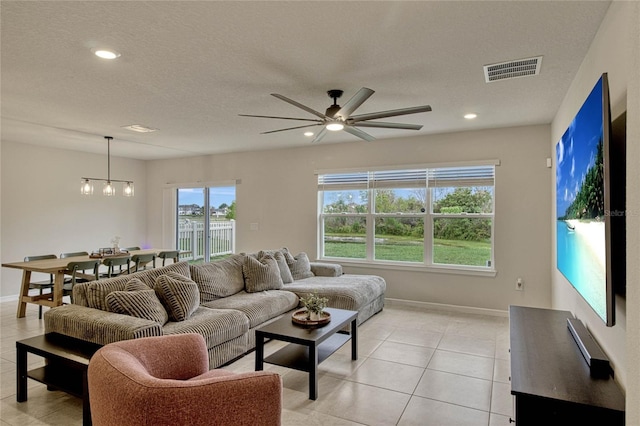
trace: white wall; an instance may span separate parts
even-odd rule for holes
[[[208,181],[240,180],[237,190],[237,252],[287,246],[294,252],[305,251],[313,258],[316,254],[317,192],[316,170],[404,165],[489,159],[500,159],[501,165],[496,168],[496,201],[495,258],[498,275],[490,278],[473,276],[347,266],[345,270],[351,273],[373,273],[383,276],[388,282],[387,297],[423,302],[429,302],[504,310],[511,304],[550,307],[550,203],[551,169],[546,167],[546,159],[551,156],[549,145],[550,127],[542,125],[430,136],[419,136],[406,139],[367,143],[356,140],[348,143],[315,145],[302,148],[239,153],[173,160],[150,161],[148,165],[149,202],[148,207],[150,242],[156,246],[164,243],[162,220],[157,220],[157,213],[163,211],[162,187],[166,184]],[[525,280],[525,291],[514,291],[517,276]],[[250,231],[250,223],[258,223],[260,230]]]
[[[134,180],[136,196],[129,198],[118,195],[114,197],[103,197],[101,183],[96,184],[94,196],[81,196],[80,191],[80,176],[107,177],[107,156],[83,153],[3,141],[1,147],[1,193],[2,197],[1,212],[1,263],[20,261],[27,255],[56,254],[72,251],[89,251],[111,245],[110,241],[116,234],[122,237],[121,246],[149,245],[145,238],[148,218],[146,214],[146,162],[111,156],[111,174],[114,179],[124,178]],[[2,267],[0,285],[0,297],[14,296],[18,294],[22,271]]]
[[[636,2],[613,2],[552,124],[551,145],[553,149],[579,108],[602,73],[608,73],[612,106],[612,117],[618,117],[622,111],[627,111],[627,156],[627,224],[627,299],[617,299],[617,325],[608,329],[554,266],[552,270],[553,308],[570,310],[583,321],[613,362],[617,379],[626,387],[627,403],[627,424],[634,425],[640,424],[640,409],[637,403],[640,398],[640,375],[637,361],[640,357],[640,316],[639,312],[640,294],[638,288],[640,272],[638,260],[640,256],[639,237],[640,207],[638,166],[640,158],[640,149],[638,145],[638,136],[640,124],[639,97],[639,62],[640,48],[638,28],[640,24],[640,4]],[[555,227],[552,228],[553,265],[555,265]],[[555,201],[555,176],[552,190]]]

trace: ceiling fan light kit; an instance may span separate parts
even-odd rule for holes
[[[266,134],[317,126],[323,126],[321,131],[316,135],[312,142],[319,142],[325,135],[327,130],[332,131],[338,131],[343,130],[365,141],[372,141],[376,138],[357,128],[363,127],[410,130],[420,130],[423,125],[385,122],[372,120],[432,111],[431,107],[427,105],[358,115],[351,115],[375,92],[371,89],[363,87],[343,106],[338,105],[337,101],[343,94],[343,90],[335,89],[327,91],[328,96],[333,99],[333,105],[329,106],[324,114],[282,95],[273,93],[271,95],[307,112],[317,117],[316,119],[257,115],[239,114],[241,116],[247,117],[279,119],[311,122],[315,124],[308,124],[264,132],[261,134]]]

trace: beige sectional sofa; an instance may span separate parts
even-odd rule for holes
[[[222,260],[201,265],[190,265],[186,262],[180,262],[163,267],[96,281],[78,284],[73,288],[73,303],[50,309],[44,314],[46,332],[55,332],[101,344],[142,337],[187,333],[197,333],[204,336],[212,369],[240,357],[255,347],[255,328],[273,321],[299,306],[299,297],[315,292],[329,299],[329,307],[359,311],[358,320],[360,324],[383,308],[386,282],[379,276],[342,274],[341,265],[310,262],[304,253],[294,256],[284,249],[247,254],[236,254]]]

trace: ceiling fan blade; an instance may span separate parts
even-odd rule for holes
[[[379,112],[359,115],[350,117],[350,121],[357,122],[368,120],[411,114],[424,112],[428,112],[432,110],[431,106],[427,105],[422,106],[413,107]]]
[[[294,118],[288,117],[270,116],[256,115],[238,114],[239,116],[248,117],[265,118],[274,119],[295,120],[313,122],[322,123],[322,120],[312,119]]]
[[[365,87],[362,87],[352,98],[347,101],[344,105],[334,116],[334,118],[340,117],[345,120],[376,91]]]
[[[376,139],[372,136],[366,133],[365,132],[354,127],[349,126],[345,126],[343,130],[356,136],[366,141],[370,142],[375,140]]]
[[[325,135],[327,131],[326,127],[323,127],[323,128],[315,137],[312,141],[312,143],[319,142]]]
[[[286,97],[278,94],[273,93],[271,95],[286,102],[306,111],[322,119],[327,119],[328,117],[326,115],[312,109],[306,106]]]
[[[317,126],[322,124],[320,123],[316,124],[314,124],[299,126],[281,129],[263,132],[260,134],[266,134],[284,131],[303,128]]]
[[[423,126],[421,125],[400,123],[382,122],[366,121],[350,123],[349,119],[346,124],[361,127],[384,128],[398,129],[415,130],[420,130]]]

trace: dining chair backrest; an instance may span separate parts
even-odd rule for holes
[[[130,267],[131,260],[131,256],[117,256],[115,257],[108,257],[103,260],[103,264],[109,268],[107,276],[110,277],[114,276],[115,265],[119,267],[119,271],[117,275],[121,274],[123,271],[123,266],[126,265],[126,271],[129,271]]]
[[[69,262],[67,265],[67,271],[64,273],[71,275],[71,281],[63,284],[63,294],[71,296],[71,301],[73,304],[73,288],[76,283],[99,279],[98,273],[100,262],[98,258],[85,261]],[[91,277],[89,278],[85,271],[91,271]],[[78,277],[78,273],[82,272],[83,277]]]
[[[57,256],[54,254],[50,254],[46,255],[28,256],[24,257],[24,261],[27,262],[41,260],[53,259],[57,259]],[[50,280],[49,284],[53,285],[53,281],[54,279],[53,274],[49,274],[50,276]],[[42,285],[42,283],[32,283],[34,284],[38,284]]]
[[[134,247],[127,247],[126,250],[128,251],[141,250],[141,248],[137,246],[132,246]]]
[[[56,259],[58,257],[54,254],[49,254],[47,255],[27,256],[24,259],[25,262],[40,260],[52,259]]]
[[[147,268],[148,263],[153,262],[153,268],[155,268],[155,262],[156,254],[153,253],[149,254],[141,254],[133,255],[131,259],[135,266],[136,273],[140,268],[145,269]]]
[[[99,259],[90,259],[92,260],[73,262],[69,262],[67,265],[67,269],[68,273],[72,276],[72,286],[77,282],[77,272],[83,272],[87,276],[86,271],[91,271],[91,275],[95,277],[96,280],[99,279],[98,272],[100,261]]]
[[[89,253],[85,251],[80,251],[82,252],[75,252],[61,253],[60,258],[76,257],[80,256],[84,256],[89,255]]]
[[[165,263],[166,259],[172,259],[175,264],[179,261],[179,251],[177,250],[173,250],[171,251],[163,251],[159,253],[157,257],[162,259],[162,266],[165,266]]]

